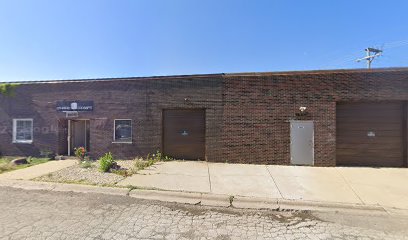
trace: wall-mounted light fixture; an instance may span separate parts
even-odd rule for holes
[[[299,107],[299,112],[296,113],[296,116],[303,116],[307,115],[307,110],[306,112],[307,108],[308,107],[302,106]]]

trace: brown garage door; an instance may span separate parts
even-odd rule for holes
[[[201,109],[184,109],[178,110],[163,110],[163,148],[164,154],[171,156],[178,159],[196,160],[198,159],[205,160],[205,110]]]
[[[403,117],[402,102],[369,102],[364,103],[337,103],[337,165],[344,165],[379,166],[394,167],[398,167],[403,166],[403,128],[402,121]]]

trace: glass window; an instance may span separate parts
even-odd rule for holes
[[[114,141],[117,142],[132,142],[132,121],[130,120],[124,120],[120,119],[122,120],[115,120],[114,123],[115,124],[114,128]]]
[[[33,120],[31,119],[14,119],[13,122],[13,142],[20,143],[32,143],[33,139]]]

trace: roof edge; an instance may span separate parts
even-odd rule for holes
[[[389,68],[375,68],[369,69],[365,68],[351,69],[340,69],[318,70],[303,70],[287,71],[265,72],[251,72],[229,73],[225,73],[224,75],[228,77],[229,76],[257,76],[280,75],[302,75],[325,74],[348,73],[365,73],[388,72],[408,72],[408,67],[391,67]]]
[[[253,76],[296,75],[334,74],[341,73],[367,73],[390,72],[408,72],[408,67],[392,67],[390,68],[380,68],[366,69],[362,68],[358,69],[343,69],[321,70],[303,70],[287,71],[265,72],[249,72],[227,73],[202,74],[180,75],[169,75],[155,76],[133,77],[96,78],[72,79],[39,80],[29,81],[24,81],[0,82],[0,84],[30,84],[53,83],[63,83],[78,82],[101,81],[118,81],[141,80],[145,80],[152,79],[150,80],[167,79],[175,79],[198,78],[221,77],[236,77]]]
[[[153,79],[151,80],[162,79],[175,79],[198,78],[221,77],[225,75],[224,73],[215,73],[213,74],[202,74],[180,75],[170,75],[154,76],[132,77],[128,77],[96,78],[63,79],[45,80],[22,81],[20,81],[4,82],[0,81],[0,84],[8,84],[6,83],[15,84],[24,84],[57,83],[62,83],[79,82],[102,81],[121,81],[138,80]]]

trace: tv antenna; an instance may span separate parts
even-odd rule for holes
[[[371,69],[371,64],[375,58],[381,56],[383,52],[384,51],[379,49],[373,48],[367,48],[365,49],[366,53],[366,56],[362,58],[357,59],[356,61],[359,62],[365,60],[367,61],[367,68],[370,69]]]

